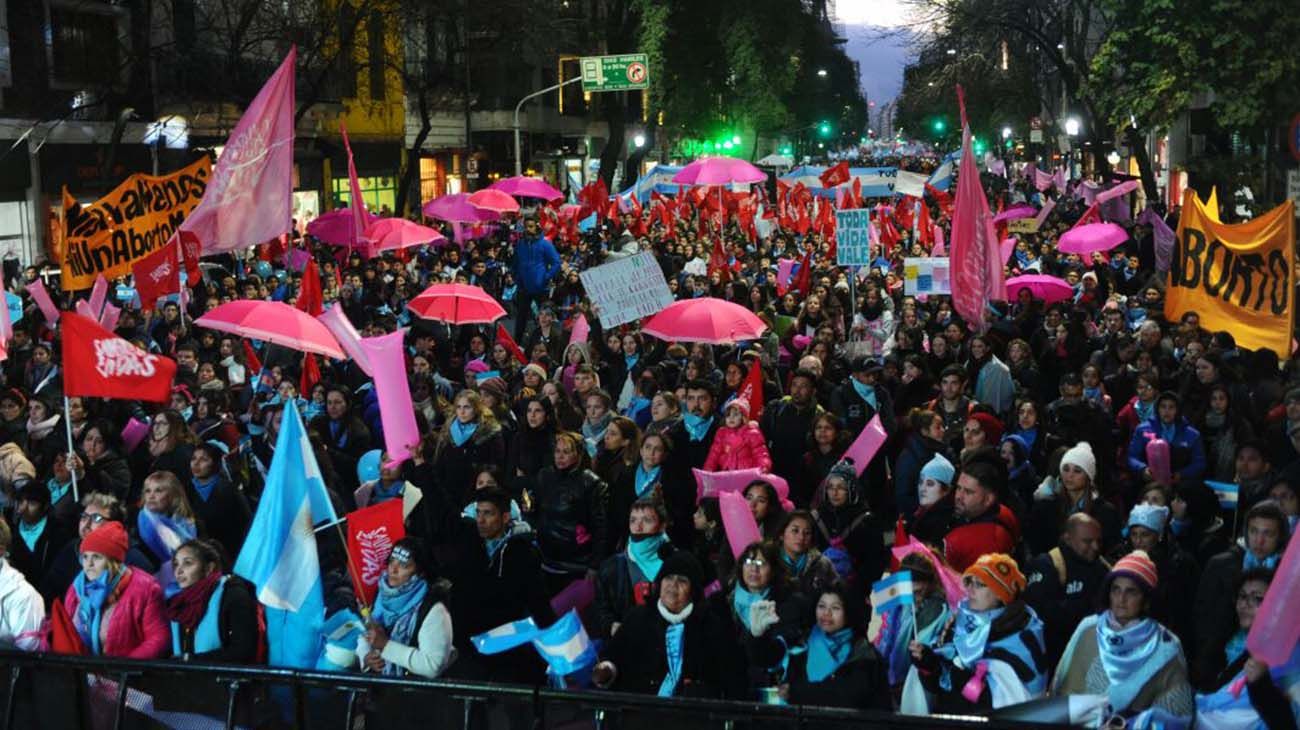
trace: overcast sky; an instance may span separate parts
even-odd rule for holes
[[[901,90],[903,69],[908,59],[908,50],[904,39],[900,36],[881,37],[883,29],[892,29],[908,24],[905,5],[898,0],[837,0],[835,9],[838,20],[843,24],[848,41],[845,48],[848,55],[859,63],[862,75],[860,82],[870,100],[880,105],[893,99]]]

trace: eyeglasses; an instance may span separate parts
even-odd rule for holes
[[[89,522],[93,524],[98,525],[110,519],[104,515],[96,513],[83,513],[78,520],[81,522]]]
[[[767,564],[764,559],[755,557],[745,558],[743,562],[743,567],[754,567],[761,568]]]
[[[1236,597],[1236,603],[1246,603],[1252,606],[1257,607],[1261,605],[1265,594],[1257,593],[1239,592]]]

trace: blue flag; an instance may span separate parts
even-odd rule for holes
[[[471,642],[481,654],[490,655],[500,653],[530,642],[543,632],[535,624],[532,618],[528,618],[504,624],[486,632],[471,637]]]
[[[1239,489],[1239,485],[1235,483],[1231,483],[1205,480],[1205,484],[1211,487],[1220,503],[1221,508],[1225,510],[1235,510],[1238,503]]]
[[[258,599],[266,608],[269,655],[270,665],[306,668],[314,667],[322,647],[321,627],[324,620],[324,606],[319,559],[313,528],[317,523],[338,521],[332,505],[296,404],[290,400],[286,405],[272,461],[267,474],[265,487],[245,543],[233,571],[256,585]]]
[[[597,659],[596,648],[590,640],[575,610],[571,609],[568,613],[554,623],[533,640],[534,647],[547,663],[551,675],[561,677],[592,667]]]
[[[901,570],[873,584],[870,601],[876,612],[883,614],[896,606],[909,605],[914,602],[913,594],[912,575],[910,571]]]

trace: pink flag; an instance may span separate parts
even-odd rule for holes
[[[845,452],[843,460],[851,460],[857,474],[859,477],[888,437],[878,414],[866,424],[861,432]]]
[[[364,201],[358,181],[354,160],[346,130],[345,124],[340,120],[341,133],[348,160],[348,168],[350,199],[349,204],[353,223],[349,238],[349,247],[353,250],[362,250],[368,254],[369,250],[368,240],[364,234],[367,222],[367,218]]]
[[[420,436],[415,419],[404,358],[404,345],[405,329],[400,329],[390,334],[361,340],[361,347],[375,368],[374,375],[375,388],[378,399],[388,461],[387,465],[398,464],[410,457],[409,446],[419,441]]]
[[[1167,272],[1170,267],[1173,248],[1176,238],[1176,234],[1152,208],[1147,207],[1138,216],[1136,222],[1151,225],[1153,234],[1156,269],[1160,272]]]
[[[1034,177],[1035,187],[1040,191],[1045,191],[1053,185],[1053,176],[1046,172],[1036,169],[1034,171]]]
[[[1001,261],[1005,264],[1009,259],[1017,243],[1017,239],[1014,237],[1009,237],[1000,241],[1000,251]]]
[[[91,313],[91,318],[98,320],[106,299],[108,287],[108,281],[104,278],[103,274],[99,274],[95,280],[89,300],[88,305]]]
[[[1100,192],[1096,194],[1096,202],[1103,203],[1119,197],[1133,192],[1137,190],[1140,184],[1138,180],[1129,180],[1115,186]]]
[[[1047,217],[1054,209],[1056,204],[1055,199],[1048,198],[1035,217],[1035,220],[1038,228],[1041,228]]]
[[[1060,193],[1064,193],[1066,186],[1066,171],[1064,167],[1059,167],[1052,177],[1052,183]]]
[[[1300,603],[1300,540],[1291,539],[1260,606],[1247,636],[1247,647],[1252,657],[1274,667],[1280,666],[1287,663],[1300,638],[1300,611],[1295,610],[1295,606]]]
[[[1100,187],[1096,182],[1089,180],[1085,180],[1078,186],[1077,191],[1079,195],[1085,202],[1088,206],[1092,206],[1095,202],[1099,194]]]
[[[778,290],[783,294],[788,285],[793,274],[794,267],[797,262],[792,259],[787,259],[783,258],[778,261],[777,281],[776,282]]]
[[[13,329],[9,307],[8,297],[14,296],[0,288],[0,347],[2,347],[13,337]]]
[[[130,418],[122,430],[121,437],[128,454],[134,451],[144,439],[150,430],[150,424],[137,418]]]
[[[93,321],[97,321],[97,317],[92,310],[90,304],[87,300],[77,300],[74,305],[74,310],[76,313]]]
[[[361,339],[358,332],[348,318],[339,304],[334,304],[317,317],[335,337],[343,349],[366,375],[374,377],[374,370],[366,351],[361,346]]]
[[[37,278],[27,285],[27,289],[45,317],[47,323],[51,326],[55,325],[58,321],[59,317],[59,311],[54,304],[41,279]]]
[[[968,172],[959,175],[955,198],[951,236],[952,240],[950,258],[953,263],[950,283],[954,308],[969,325],[983,331],[985,324],[984,315],[988,302],[1005,300],[1005,283],[1003,266],[999,258],[1000,249],[985,194],[981,185],[973,152],[970,126],[963,125],[962,169]],[[964,91],[958,86],[959,105],[965,118]]]
[[[193,233],[199,239],[204,254],[214,254],[245,248],[271,240],[290,230],[292,222],[292,194],[295,96],[294,74],[296,46],[289,53],[249,106],[229,137],[198,205],[182,223],[179,230]]]
[[[932,225],[932,233],[935,242],[931,252],[931,256],[942,256],[946,255],[944,235],[942,227],[936,223]]]
[[[719,495],[719,507],[726,534],[734,557],[738,558],[747,546],[755,542],[761,541],[762,536],[752,512],[745,498],[739,492],[724,492]]]
[[[590,327],[585,315],[579,313],[574,321],[569,342],[569,344],[582,343],[586,343],[589,337]]]
[[[110,302],[105,302],[99,320],[100,325],[110,332],[114,330],[121,314],[121,309]]]

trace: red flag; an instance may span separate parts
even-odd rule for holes
[[[522,364],[528,364],[527,358],[522,350],[502,324],[498,323],[495,342],[500,344],[518,360]]]
[[[147,256],[133,263],[132,270],[134,284],[140,299],[142,310],[149,311],[154,309],[159,298],[180,291],[179,270],[176,258],[179,249],[175,243],[167,243]]]
[[[61,598],[56,598],[53,602],[50,614],[50,628],[51,632],[49,649],[52,653],[68,655],[85,655],[89,653],[73,621],[64,606]]]
[[[907,531],[903,516],[900,514],[896,521],[893,546],[896,548],[905,546],[909,544],[909,535]],[[891,552],[891,563],[890,572],[898,572],[900,565],[899,558]]]
[[[60,319],[63,342],[64,395],[167,402],[170,398],[172,381],[177,368],[176,362],[166,357],[149,353],[110,332],[92,320],[72,312],[64,312]]]
[[[199,261],[201,254],[201,244],[199,239],[195,234],[188,231],[179,231],[178,238],[180,246],[179,252],[187,278],[187,285],[191,288],[198,286],[201,279],[201,273],[199,265]]]
[[[932,224],[930,219],[928,203],[922,200],[920,207],[918,229],[918,239],[922,244],[928,248],[933,245],[934,240],[932,230]]]
[[[250,341],[246,339],[241,340],[245,356],[247,372],[254,373],[261,371],[263,366],[259,358],[254,350]]]
[[[958,179],[951,234],[951,260],[950,283],[954,308],[971,326],[984,330],[985,312],[988,302],[1006,300],[1004,269],[1000,253],[1000,242],[996,235],[987,200],[978,174],[961,174]],[[969,171],[977,170],[969,127],[963,127],[962,169]],[[959,84],[957,90],[959,105],[965,117],[964,92]]]
[[[811,249],[805,250],[805,252],[798,271],[791,285],[791,290],[798,292],[801,297],[807,296],[811,289]]]
[[[200,203],[181,224],[181,230],[195,233],[205,253],[213,254],[241,249],[273,238],[289,230],[294,216],[292,210],[296,47],[291,49],[279,67],[255,97],[228,138],[223,152],[214,166]]]
[[[824,188],[833,188],[849,180],[851,176],[850,169],[847,161],[842,161],[823,172],[819,178]]]
[[[730,272],[727,265],[728,261],[728,257],[724,249],[720,238],[715,238],[707,266],[707,274],[711,277],[716,270],[720,275],[720,282],[725,285],[730,279]]]
[[[861,178],[854,177],[851,189],[852,208],[857,209],[862,208],[863,202],[861,191]]]
[[[902,230],[912,230],[914,222],[914,207],[916,202],[916,198],[909,196],[904,196],[900,202],[894,208],[894,220]]]
[[[318,316],[323,313],[323,296],[318,267],[314,259],[310,259],[304,269],[302,280],[298,294],[296,308],[314,317]]]
[[[951,215],[953,203],[952,196],[946,192],[938,190],[928,183],[925,183],[925,190],[936,202],[939,206],[940,212],[943,214]]]
[[[309,353],[304,353],[304,359],[299,386],[299,391],[305,397],[310,395],[312,389],[321,379],[321,372],[315,356]]]
[[[378,582],[385,573],[388,559],[394,545],[405,536],[402,498],[394,498],[372,506],[357,510],[346,515],[347,527],[347,548],[349,556],[349,570],[357,594],[367,606],[373,603],[378,587]]]
[[[1101,222],[1100,208],[1098,203],[1093,203],[1085,212],[1072,227],[1072,229],[1088,224]]]
[[[756,421],[760,418],[764,408],[764,394],[762,368],[756,360],[751,364],[745,380],[738,391],[736,397],[745,400],[749,405],[749,418]]]

